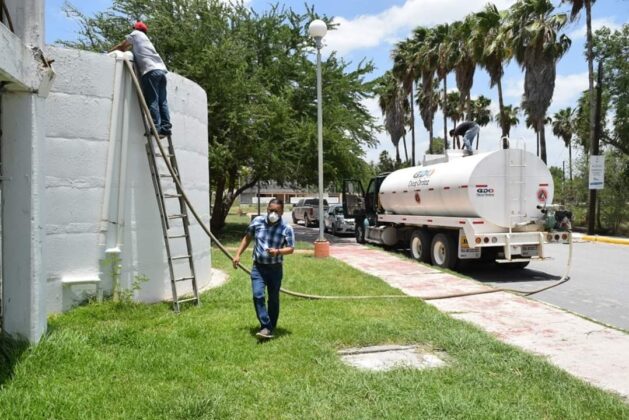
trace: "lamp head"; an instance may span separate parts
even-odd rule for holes
[[[325,36],[327,32],[327,26],[325,22],[319,19],[316,19],[310,23],[308,30],[309,32],[309,36],[315,39],[315,40],[319,39],[319,40]]]

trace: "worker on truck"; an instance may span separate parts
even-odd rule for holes
[[[161,138],[171,135],[171,130],[172,126],[169,113],[167,99],[167,81],[166,76],[167,70],[164,63],[147,35],[148,27],[144,22],[138,21],[133,25],[133,31],[121,42],[112,48],[110,52],[115,50],[126,51],[133,48],[134,59],[141,76],[142,91],[156,129]]]
[[[472,154],[472,145],[474,140],[478,135],[480,130],[480,126],[476,122],[472,121],[465,121],[460,124],[454,129],[449,132],[451,137],[458,142],[458,137],[463,135],[463,143],[464,141],[463,149],[465,150],[465,154],[468,155]]]

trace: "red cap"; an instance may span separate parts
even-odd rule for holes
[[[148,31],[148,27],[147,26],[144,22],[140,21],[136,21],[136,22],[133,27],[134,27],[135,30],[137,30],[141,31],[145,33]]]

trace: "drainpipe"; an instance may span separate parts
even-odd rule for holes
[[[127,178],[128,145],[129,139],[129,120],[130,108],[129,99],[132,95],[130,82],[126,76],[122,78],[124,96],[123,99],[123,108],[122,138],[120,154],[119,180],[118,195],[117,225],[116,228],[116,247],[120,248],[124,240],[125,210],[125,205]]]
[[[114,77],[112,107],[110,115],[110,124],[108,152],[105,180],[105,184],[101,217],[101,224],[100,231],[104,236],[103,241],[105,246],[110,247],[114,245],[110,238],[111,236],[109,226],[110,222],[110,210],[111,190],[113,182],[113,171],[115,163],[117,139],[119,131],[118,127],[120,100],[122,86],[121,81],[124,68],[122,68],[123,62],[117,58],[119,53],[115,52],[109,55],[116,58],[114,73]]]

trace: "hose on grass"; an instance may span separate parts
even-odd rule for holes
[[[355,300],[378,299],[418,299],[426,301],[446,299],[502,292],[508,292],[525,296],[529,296],[563,284],[569,280],[568,274],[571,266],[572,254],[572,235],[569,235],[569,255],[565,273],[558,282],[552,285],[531,291],[523,291],[514,289],[500,288],[469,292],[422,297],[403,295],[324,295],[310,294],[292,291],[284,288],[280,289],[282,293],[298,298],[314,300]],[[192,214],[208,237],[217,245],[220,250],[229,260],[233,261],[231,254],[213,234],[203,221],[192,204],[185,192],[178,175],[168,159],[163,159],[171,176],[182,193],[182,197]],[[159,140],[159,135],[154,124],[133,67],[128,59],[124,59],[125,64],[131,76],[144,117],[150,127],[151,135],[147,137],[147,141],[154,140],[162,156],[168,155]],[[236,265],[250,276],[251,271],[240,263]]]

